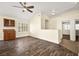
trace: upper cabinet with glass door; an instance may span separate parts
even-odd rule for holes
[[[4,18],[4,27],[15,27],[15,20],[9,19]]]

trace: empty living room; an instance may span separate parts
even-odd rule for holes
[[[79,54],[79,2],[30,2],[24,1],[26,2],[0,2],[0,56],[78,56]]]

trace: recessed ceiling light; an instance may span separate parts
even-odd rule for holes
[[[56,10],[52,10],[51,14],[54,15],[56,14]]]
[[[53,15],[57,14],[53,12],[54,13],[50,13]]]

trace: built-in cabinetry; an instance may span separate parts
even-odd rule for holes
[[[13,30],[12,27],[15,27],[15,20],[4,18],[3,17],[4,22],[3,20],[4,24],[3,22],[4,26],[2,26],[7,28],[5,29],[3,29],[3,36],[5,41],[11,40],[15,40],[16,36],[16,32],[14,28]],[[8,27],[9,27],[9,28],[8,29]]]

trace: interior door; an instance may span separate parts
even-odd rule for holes
[[[70,22],[69,21],[66,21],[62,22],[62,35],[63,39],[71,40],[70,39]]]

